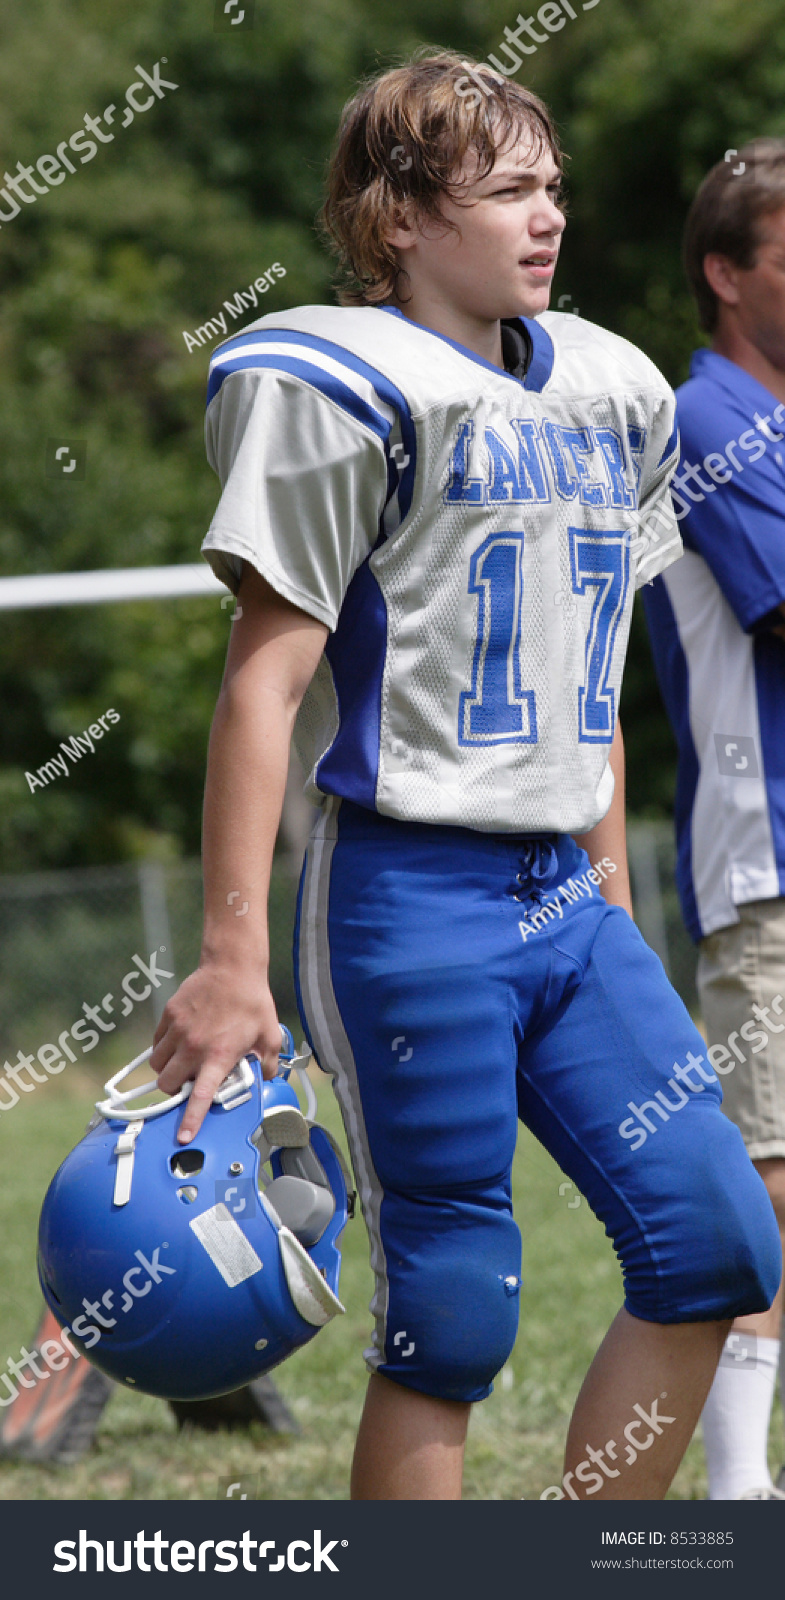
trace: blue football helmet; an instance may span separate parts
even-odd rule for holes
[[[222,1083],[194,1141],[184,1147],[176,1142],[180,1108],[193,1087],[190,1082],[170,1098],[140,1108],[137,1103],[156,1083],[121,1092],[117,1085],[153,1052],[149,1049],[109,1080],[84,1137],[64,1161],[49,1186],[40,1217],[38,1264],[43,1295],[71,1343],[116,1382],[171,1400],[201,1400],[235,1390],[276,1366],[344,1309],[338,1297],[340,1254],[338,1240],[355,1203],[341,1157],[330,1135],[313,1121],[317,1100],[288,1031],[284,1028],[280,1075],[265,1082],[256,1056],[244,1057]],[[288,1078],[292,1066],[300,1070],[308,1110],[305,1116]]]

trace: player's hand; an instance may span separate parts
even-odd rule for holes
[[[236,964],[201,966],[185,980],[167,1004],[155,1033],[150,1065],[158,1077],[158,1087],[166,1094],[176,1093],[187,1080],[195,1081],[177,1134],[178,1142],[188,1143],[199,1130],[217,1089],[239,1060],[251,1051],[260,1057],[264,1078],[276,1076],[281,1045],[281,1029],[266,979],[256,967],[252,972]]]

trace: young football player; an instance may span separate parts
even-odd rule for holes
[[[694,354],[689,379],[677,393],[683,458],[676,478],[686,555],[644,594],[659,679],[679,745],[677,805],[678,882],[686,925],[699,946],[698,988],[712,1059],[723,1080],[725,1110],[742,1132],[749,1155],[763,1178],[785,1236],[785,646],[785,140],[759,139],[712,168],[693,201],[685,233],[685,262],[710,347]],[[768,1473],[767,1440],[778,1365],[785,1394],[781,1289],[769,1311],[734,1324],[703,1415],[710,1499],[785,1499],[785,1468],[778,1490]]]
[[[350,281],[340,307],[312,306],[265,317],[220,347],[211,368],[206,438],[223,493],[203,549],[241,599],[211,737],[205,813],[205,931],[201,963],[165,1009],[152,1062],[167,1093],[195,1078],[179,1137],[192,1140],[216,1087],[240,1055],[254,1049],[274,1072],[280,1034],[267,982],[266,895],[293,724],[319,813],[305,857],[296,940],[302,1015],[320,1065],[334,1080],[358,1181],[376,1280],[369,1388],[354,1460],[352,1492],[356,1499],[459,1499],[466,1422],[511,1352],[518,1322],[521,1252],[509,1181],[520,1116],[604,1221],[623,1264],[626,1299],[584,1382],[569,1433],[565,1477],[550,1497],[662,1498],[702,1408],[731,1317],[768,1307],[780,1277],[780,1243],[767,1197],[700,1055],[702,1040],[631,921],[625,870],[619,688],[634,588],[664,568],[681,550],[672,509],[651,528],[677,457],[673,397],[656,368],[631,345],[574,316],[544,316],[563,230],[559,147],[548,111],[531,93],[476,65],[473,96],[460,59],[442,52],[380,75],[347,106],[333,159],[325,217]],[[684,1108],[638,1151],[619,1130],[631,1101],[650,1106],[675,1069],[691,1084]],[[231,908],[238,889],[249,907],[240,923]]]

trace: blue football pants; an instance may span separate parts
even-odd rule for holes
[[[624,910],[609,906],[587,875],[589,862],[569,836],[487,835],[455,827],[402,823],[344,801],[328,800],[317,820],[303,868],[295,939],[299,997],[304,1025],[321,1068],[331,1075],[342,1112],[369,1237],[375,1282],[373,1347],[365,1354],[370,1369],[421,1392],[453,1400],[482,1400],[513,1348],[518,1318],[522,1239],[512,1215],[511,1171],[520,1117],[585,1197],[613,1242],[623,1270],[626,1310],[657,1324],[723,1319],[768,1308],[782,1273],[779,1235],[770,1201],[735,1128],[722,1113],[720,1085],[705,1059],[703,1041],[655,957]],[[703,1066],[680,1077],[690,1054]]]

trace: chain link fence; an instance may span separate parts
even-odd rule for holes
[[[202,901],[201,866],[197,861],[154,862],[36,874],[0,877],[0,1059],[12,1059],[18,1051],[36,1054],[40,1046],[81,1022],[72,1051],[86,1068],[93,1065],[100,1076],[147,1047],[168,997],[197,964],[200,946]],[[295,1030],[299,1027],[292,969],[292,941],[297,884],[286,856],[274,864],[270,898],[271,986],[282,1020]],[[90,1030],[100,1033],[99,1045],[85,1046]],[[92,1019],[85,1007],[102,1008]]]
[[[154,862],[0,878],[0,1059],[13,1059],[18,1051],[35,1054],[39,1047],[79,1023],[81,1062],[102,1075],[147,1046],[167,998],[198,961],[201,926],[201,872],[198,860],[163,863]],[[632,823],[629,832],[629,853],[637,920],[643,935],[659,955],[688,1008],[695,1011],[695,951],[682,925],[673,877],[674,849],[671,826],[664,823]],[[290,852],[283,852],[275,859],[270,898],[271,986],[282,1019],[300,1036],[292,968],[292,941],[297,883]],[[102,1036],[88,1051],[84,1043],[91,1029]],[[151,984],[139,962],[154,972],[159,981]],[[84,1008],[101,1007],[100,1022]]]

